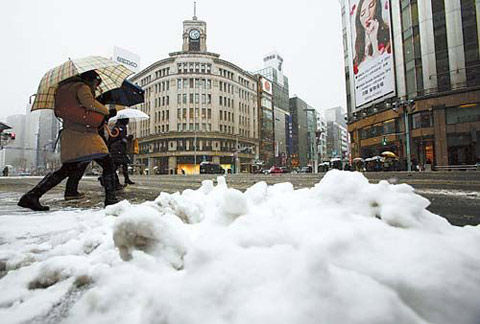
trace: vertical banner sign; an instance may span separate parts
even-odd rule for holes
[[[356,108],[382,97],[391,96],[395,96],[395,83],[393,49],[391,28],[390,0],[349,0],[352,50],[353,54],[353,67],[356,103]]]
[[[113,60],[119,63],[120,63],[132,71],[136,73],[139,72],[140,68],[140,57],[137,55],[129,51],[115,46],[114,48],[113,55]]]

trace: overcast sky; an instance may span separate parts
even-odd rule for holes
[[[119,0],[21,0],[3,2],[0,14],[0,29],[2,43],[0,72],[1,97],[0,120],[15,113],[24,113],[29,96],[35,93],[44,72],[68,59],[92,55],[111,56],[115,45],[139,54],[143,68],[158,60],[168,57],[168,53],[182,49],[182,22],[193,17],[193,1],[181,0],[174,1],[146,0],[127,1]],[[254,71],[263,67],[263,56],[275,49],[284,59],[284,73],[289,79],[291,97],[295,94],[319,110],[337,106],[345,107],[345,90],[340,7],[338,0],[244,0],[240,1],[224,0],[197,0],[197,17],[207,22],[207,49],[248,71]]]

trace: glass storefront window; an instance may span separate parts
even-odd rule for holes
[[[480,121],[480,104],[476,104],[472,106],[468,105],[463,107],[454,107],[446,109],[446,114],[447,124],[453,124]]]

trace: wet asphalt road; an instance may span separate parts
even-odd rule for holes
[[[417,192],[431,201],[429,210],[444,217],[451,223],[458,226],[480,224],[480,172],[473,171],[471,172],[412,172],[393,172],[365,173],[370,182],[375,183],[381,180],[387,180],[392,183],[407,183],[413,186]],[[190,176],[176,175],[172,176],[164,175],[156,176],[132,176],[133,181],[137,183],[126,188],[118,194],[118,198],[123,199],[136,203],[154,199],[163,191],[171,193],[188,189],[197,189],[203,180],[210,179],[215,180],[217,175],[206,175]],[[84,177],[80,184],[79,191],[87,193],[86,200],[65,202],[63,198],[64,183],[53,189],[42,198],[42,202],[48,205],[54,210],[66,208],[103,208],[103,190],[95,177]],[[291,182],[297,188],[311,187],[320,181],[324,174],[299,174],[261,175],[242,174],[238,175],[226,175],[228,186],[242,190],[244,190],[259,181],[264,181],[270,184],[285,182]],[[25,213],[25,210],[16,206],[16,202],[22,194],[39,182],[40,177],[0,177],[0,215]]]

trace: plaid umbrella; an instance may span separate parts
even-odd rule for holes
[[[102,77],[102,82],[99,87],[101,92],[105,92],[117,88],[121,87],[123,82],[129,75],[134,73],[122,65],[104,57],[96,56],[90,56],[85,58],[70,60],[52,69],[45,74],[40,82],[31,110],[44,109],[54,109],[56,91],[60,82],[88,71],[94,70]]]

